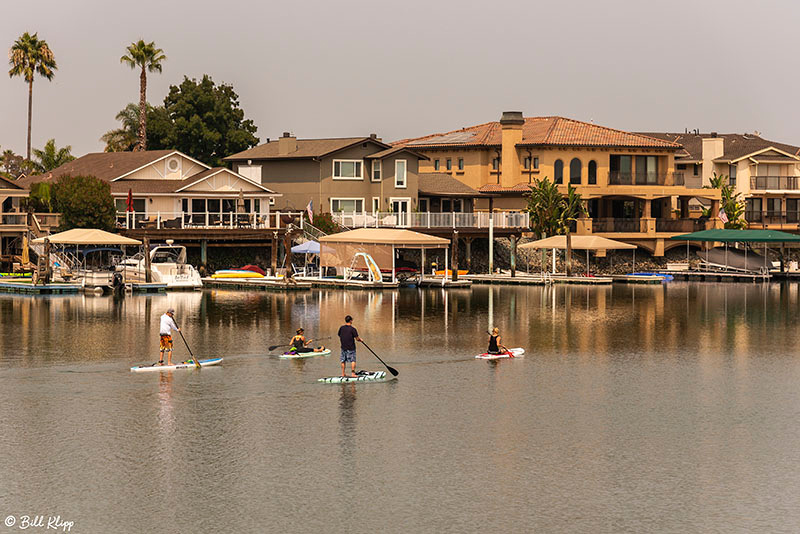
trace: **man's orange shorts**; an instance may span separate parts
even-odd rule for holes
[[[160,335],[160,351],[165,351],[173,349],[173,341],[171,335]]]

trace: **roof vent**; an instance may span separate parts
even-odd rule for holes
[[[375,133],[370,133],[369,136],[372,139],[377,139],[377,134]]]
[[[282,137],[287,138],[291,137],[291,133],[289,132],[283,132],[283,133]]]
[[[716,138],[718,137],[718,133],[716,132],[711,132],[710,137],[712,138]]]

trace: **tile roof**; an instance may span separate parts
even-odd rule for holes
[[[478,191],[468,186],[459,180],[445,173],[419,173],[419,182],[418,189],[420,195],[445,196],[465,196],[472,197],[481,196]]]
[[[29,176],[18,180],[23,187],[29,187],[31,183],[42,182],[51,182],[63,175],[91,175],[105,181],[109,181],[153,162],[175,151],[171,150],[156,150],[152,151],[126,152],[107,152],[87,154],[52,170],[45,174]]]
[[[717,138],[723,138],[723,156],[718,159],[729,160],[734,160],[770,147],[778,149],[793,155],[800,155],[800,147],[766,140],[755,134],[717,134]],[[678,161],[682,158],[692,160],[702,160],[702,149],[703,139],[712,137],[712,133],[702,133],[698,134],[688,133],[646,132],[640,134],[678,143],[685,149],[677,153]]]
[[[629,147],[679,149],[679,145],[673,142],[641,134],[627,132],[593,124],[557,116],[555,117],[529,117],[524,119],[521,145],[583,146],[592,147]],[[398,141],[392,144],[420,148],[487,146],[500,146],[502,139],[502,128],[498,120],[445,133],[434,134],[417,138]]]
[[[298,159],[320,157],[349,147],[357,144],[370,141],[385,149],[391,146],[375,138],[368,137],[329,138],[325,139],[297,139],[297,150],[288,154],[279,154],[279,140],[276,139],[222,159],[226,161],[253,159]]]

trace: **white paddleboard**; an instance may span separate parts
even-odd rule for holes
[[[318,382],[331,383],[367,382],[372,381],[383,381],[387,379],[387,373],[384,371],[373,372],[361,371],[357,371],[359,376],[355,377],[345,376],[347,377],[338,376],[326,377],[318,379]]]
[[[497,354],[493,354],[485,353],[475,356],[476,359],[492,360],[510,358],[524,357],[525,350],[522,348],[513,348],[503,353]]]
[[[192,361],[187,362],[183,362],[179,364],[169,365],[158,365],[136,366],[131,368],[132,372],[164,371],[188,369],[195,369],[197,365]],[[222,362],[223,358],[216,358],[212,359],[199,360],[201,367],[217,365]]]
[[[286,353],[279,355],[279,358],[286,359],[294,359],[305,358],[330,355],[332,351],[329,349],[325,349],[324,351],[318,352],[289,353]]]

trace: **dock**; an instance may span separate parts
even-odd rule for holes
[[[5,293],[17,293],[35,295],[72,294],[76,294],[83,290],[81,284],[73,283],[59,283],[41,284],[33,285],[30,281],[26,282],[22,280],[2,280],[0,283],[0,292]]]
[[[659,271],[664,274],[668,274],[673,276],[675,280],[688,281],[734,282],[759,282],[770,281],[772,276],[768,274],[760,274],[726,271]]]
[[[546,275],[517,273],[516,277],[511,277],[510,274],[480,275],[475,274],[458,276],[460,280],[462,278],[477,284],[531,285],[566,284],[591,285],[607,285],[613,282],[612,277],[598,276],[580,276]]]
[[[641,284],[660,284],[669,279],[666,275],[662,276],[654,275],[649,275],[645,276],[641,275],[611,275],[612,280],[616,283]]]
[[[201,279],[204,287],[205,288],[244,290],[269,291],[285,291],[306,290],[311,289],[312,285],[310,282],[296,279],[294,284],[284,282],[283,279],[265,278],[214,278],[206,277]]]

